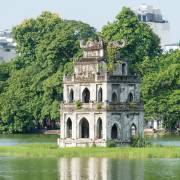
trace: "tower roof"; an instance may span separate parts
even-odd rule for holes
[[[83,50],[83,58],[80,59],[80,61],[87,59],[92,60],[94,59],[97,60],[97,58],[101,58],[104,57],[104,53],[103,44],[102,40],[96,41],[97,40],[93,41],[87,41],[85,44],[84,41],[80,41],[80,46]]]

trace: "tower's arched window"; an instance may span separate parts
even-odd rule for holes
[[[88,123],[87,119],[83,118],[80,122],[79,125],[80,130],[79,128],[80,131],[80,138],[89,138],[89,121]]]
[[[115,123],[112,127],[111,132],[111,138],[113,139],[117,139],[118,137],[118,129],[116,124]]]
[[[124,62],[122,65],[122,75],[126,75],[126,64]]]
[[[112,97],[112,102],[117,102],[118,99],[117,96],[116,92],[113,92]]]
[[[103,131],[102,123],[102,119],[100,117],[97,122],[97,137],[98,139],[102,139],[103,135],[102,137],[102,129]]]
[[[88,88],[85,88],[82,94],[82,102],[85,103],[89,103],[90,99],[90,90],[89,92]]]
[[[72,138],[72,122],[70,118],[68,118],[66,125],[66,134],[67,138]]]
[[[135,124],[133,123],[131,126],[130,130],[131,136],[135,136],[137,132],[137,129]]]
[[[130,92],[128,95],[127,102],[133,102],[133,98],[134,100],[133,95],[131,92]]]
[[[102,102],[103,98],[103,94],[102,89],[100,86],[98,93],[98,102]]]
[[[74,92],[71,88],[69,95],[69,101],[71,104],[74,100]]]

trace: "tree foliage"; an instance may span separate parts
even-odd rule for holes
[[[174,127],[179,120],[180,114],[180,92],[179,75],[180,71],[179,66],[180,66],[179,61],[180,63],[179,51],[172,53],[164,55],[161,54],[161,50],[159,45],[160,41],[159,37],[153,33],[152,29],[146,24],[142,22],[139,22],[135,14],[128,8],[124,7],[120,13],[116,17],[115,21],[104,26],[101,33],[102,36],[105,41],[105,44],[107,48],[107,58],[109,65],[110,70],[114,65],[114,60],[116,51],[113,49],[108,47],[108,43],[111,42],[125,40],[125,46],[120,50],[121,58],[127,60],[130,67],[130,72],[136,72],[141,75],[142,79],[142,87],[141,91],[143,98],[145,109],[145,118],[148,120],[159,119],[163,119],[165,127],[170,128]]]
[[[44,127],[50,127],[60,120],[59,106],[60,102],[63,98],[63,90],[62,84],[63,74],[73,74],[73,61],[83,54],[79,46],[79,40],[97,39],[96,29],[82,22],[71,20],[63,20],[56,14],[48,12],[44,12],[35,19],[27,19],[13,29],[13,36],[17,44],[17,56],[11,63],[0,63],[0,132],[18,133],[27,132]],[[180,79],[179,75],[180,71],[180,51],[173,52],[169,54],[162,55],[159,43],[159,39],[153,32],[149,26],[139,21],[133,12],[128,8],[124,8],[116,17],[115,21],[104,26],[101,33],[104,40],[108,64],[110,70],[114,67],[114,63],[113,59],[117,50],[112,48],[108,47],[108,42],[125,40],[126,44],[120,51],[122,59],[127,59],[130,67],[131,72],[137,72],[142,75],[142,95],[145,106],[145,116],[147,120],[152,119],[164,119],[164,125],[168,128],[174,127],[179,120],[180,114]]]
[[[145,111],[146,119],[157,119],[164,120],[164,124],[166,128],[170,129],[175,127],[175,126],[180,120],[180,65],[180,51],[176,51],[169,54],[162,55],[162,56],[158,58],[158,63],[156,63],[156,68],[151,69],[151,71],[147,71],[146,75],[143,77],[142,88],[142,96],[145,103]],[[154,65],[147,65],[152,67]]]
[[[0,132],[7,132],[11,133],[28,132],[36,128],[48,126],[50,121],[53,124],[60,119],[59,106],[63,96],[62,85],[62,81],[64,72],[68,72],[72,67],[72,60],[81,55],[81,51],[79,47],[79,40],[83,38],[87,39],[96,37],[96,33],[95,29],[84,23],[77,21],[62,20],[58,15],[48,12],[44,12],[35,19],[29,19],[24,21],[13,29],[13,35],[17,45],[17,51],[18,55],[11,64],[4,64],[0,65],[0,84],[4,84],[0,88],[0,117],[1,121],[0,128]]]
[[[128,8],[124,7],[121,12],[117,15],[115,21],[104,26],[101,34],[106,43],[106,44],[111,41],[118,41],[125,40],[125,47],[121,49],[121,55],[123,58],[127,58],[129,63],[131,72],[136,72],[139,70],[139,66],[146,56],[147,57],[152,58],[160,54],[161,50],[159,45],[160,41],[158,36],[154,34],[151,28],[146,24],[138,21],[138,20],[135,14]]]

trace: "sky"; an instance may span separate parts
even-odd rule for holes
[[[150,5],[152,5],[157,8],[160,8],[164,19],[169,21],[170,25],[170,30],[171,36],[170,38],[172,43],[180,41],[180,0],[1,0],[0,7],[0,30],[9,29],[16,25],[20,23],[25,19],[30,18],[34,18],[39,15],[40,15],[42,11],[49,10],[47,11],[55,12],[59,14],[61,18],[65,19],[69,19],[80,20],[94,26],[97,30],[101,30],[102,26],[106,24],[109,21],[113,21],[116,15],[119,13],[123,6],[126,6],[134,9],[135,8],[144,3]]]

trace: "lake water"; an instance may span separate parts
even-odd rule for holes
[[[25,135],[0,135],[0,146],[12,146],[20,144],[25,144],[30,143],[28,144],[41,143],[52,143],[56,144],[57,142],[58,135],[53,135],[35,134],[27,134]],[[156,144],[160,144],[166,146],[180,146],[180,134],[168,134],[166,135],[155,134],[151,135],[146,135],[146,138],[152,142],[152,143]]]
[[[180,134],[168,134],[162,135],[164,134],[158,134],[156,133],[152,135],[146,135],[145,137],[149,140],[154,144],[159,144],[165,146],[180,146]]]
[[[62,158],[58,159],[54,158],[46,158],[6,157],[0,156],[0,180],[145,180],[180,180],[180,159],[159,159],[137,160],[125,160],[105,158]],[[55,144],[58,137],[58,135],[44,135],[40,134],[38,135],[0,135],[0,146],[8,145],[9,146],[14,146],[19,144],[36,143],[51,143]],[[166,135],[162,136],[154,134],[156,135],[146,137],[154,143],[158,144],[167,145],[173,145],[180,146],[180,135]]]
[[[28,144],[43,143],[47,144],[48,143],[52,143],[56,144],[57,142],[57,138],[60,136],[56,135],[52,135],[38,134],[22,134],[24,135],[18,134],[14,134],[16,135],[11,134],[9,135],[0,135],[0,146],[12,146],[22,144]]]
[[[145,180],[180,180],[180,159],[160,159],[138,160],[123,160],[104,158],[86,158],[88,159],[80,158],[62,158],[58,159],[38,158],[28,158],[0,157],[0,179],[5,180]]]

